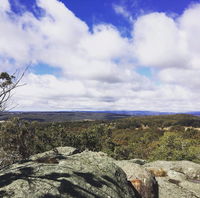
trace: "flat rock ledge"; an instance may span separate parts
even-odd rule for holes
[[[189,161],[155,161],[150,163],[146,163],[146,164],[142,166],[149,171],[154,175],[159,186],[159,198],[200,198],[200,165]]]

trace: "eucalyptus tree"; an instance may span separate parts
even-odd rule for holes
[[[27,68],[23,71],[24,72],[17,77],[16,78],[16,73],[15,73],[11,75],[9,73],[5,72],[0,72],[0,112],[5,111],[5,110],[10,109],[10,107],[8,108],[8,102],[10,99],[12,95],[12,91],[18,87],[24,85],[19,83],[21,82],[21,81],[27,69]]]

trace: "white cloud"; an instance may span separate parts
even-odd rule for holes
[[[5,12],[6,11],[10,11],[10,5],[8,0],[0,0],[0,10]]]
[[[23,80],[28,84],[16,90],[15,97],[15,102],[19,104],[18,109],[29,110],[63,110],[82,109],[111,110],[115,109],[138,110],[150,110],[173,111],[196,110],[200,102],[197,90],[199,86],[200,44],[200,25],[198,21],[200,10],[200,5],[195,5],[184,12],[182,16],[174,19],[163,13],[152,13],[140,17],[133,23],[132,38],[126,38],[121,35],[117,27],[108,24],[94,25],[91,32],[85,22],[75,16],[62,2],[55,0],[38,0],[37,3],[45,12],[44,17],[36,18],[29,12],[25,12],[23,15],[19,16],[12,13],[12,18],[9,13],[10,6],[7,0],[0,0],[0,51],[0,69],[10,71],[18,67],[23,66],[30,62],[37,63],[41,62],[57,68],[61,69],[62,74],[59,78],[53,75],[37,75],[30,72]],[[136,66],[146,66],[154,69],[153,75],[150,79],[135,72]],[[124,8],[115,5],[115,11],[130,19],[130,14]]]
[[[184,47],[184,43],[185,41],[182,35],[183,33],[179,30],[178,25],[173,19],[167,16],[163,13],[152,13],[141,17],[136,21],[133,34],[134,40],[134,47],[137,56],[141,64],[154,67],[182,67],[187,66],[188,62],[188,56],[187,51]]]
[[[133,77],[133,82],[128,81],[115,83],[112,83],[93,80],[71,79],[71,80],[64,78],[58,78],[52,75],[37,75],[30,73],[22,80],[27,83],[26,86],[23,86],[17,89],[14,95],[15,97],[15,101],[19,104],[18,109],[32,110],[32,107],[42,110],[49,109],[47,110],[52,110],[56,108],[57,110],[68,109],[77,109],[81,108],[92,109],[114,109],[118,108],[118,102],[123,98],[136,97],[136,92],[140,92],[141,88],[148,90],[153,89],[153,85],[149,80],[144,77],[143,78],[136,74]],[[23,99],[26,98],[26,100]],[[125,106],[122,107],[125,108]]]
[[[23,65],[28,62],[43,62],[47,64],[61,68],[67,76],[74,77],[89,78],[99,80],[112,79],[114,74],[118,75],[118,66],[115,61],[127,57],[130,47],[127,39],[121,37],[117,29],[109,25],[102,25],[94,26],[93,33],[89,32],[88,27],[84,22],[79,19],[69,10],[65,7],[63,3],[53,0],[46,1],[41,0],[37,3],[46,13],[44,17],[37,19],[31,14],[27,12],[20,16],[15,16],[15,20],[11,19],[9,15],[5,15],[0,24],[3,30],[0,34],[0,52],[4,57],[3,61],[7,62],[12,58],[19,64]],[[119,77],[115,77],[116,80]],[[4,38],[6,34],[6,39]]]
[[[200,4],[195,4],[188,9],[180,16],[175,19],[169,16],[164,13],[151,13],[138,18],[134,26],[133,36],[134,40],[134,49],[139,60],[140,64],[149,66],[153,67],[166,68],[173,67],[180,68],[199,68],[200,64],[200,60],[199,56],[200,52],[200,41],[199,37],[200,33],[200,25],[198,19],[200,16]]]
[[[184,13],[179,19],[180,26],[180,30],[183,34],[186,41],[186,45],[187,51],[190,56],[190,60],[191,64],[192,67],[199,68],[200,66],[200,37],[199,39],[200,31],[200,24],[198,19],[200,18],[200,4],[194,4],[191,8],[187,9]]]
[[[112,26],[108,25],[99,25],[94,27],[94,33],[89,35],[80,42],[80,47],[84,54],[90,58],[99,59],[109,59],[120,58],[124,56],[126,56],[127,50],[129,46],[128,40],[126,38],[122,39],[119,32],[118,33],[117,29]]]
[[[121,5],[113,4],[113,8],[116,13],[120,15],[121,15],[126,18],[131,22],[133,22],[133,18],[131,14],[125,7]]]
[[[193,91],[198,90],[198,89],[200,86],[200,82],[199,78],[200,74],[200,70],[198,69],[192,69],[176,68],[172,68],[170,69],[166,69],[159,72],[158,76],[162,82],[163,81],[165,83],[172,84],[181,85],[179,86],[184,86],[184,88],[188,88],[192,90]]]

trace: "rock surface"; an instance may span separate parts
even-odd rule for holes
[[[143,166],[146,167],[148,169],[154,168],[157,169],[162,169],[167,172],[170,170],[176,171],[177,172],[182,173],[189,179],[195,179],[200,180],[200,165],[189,161],[153,161],[155,162],[147,163]]]
[[[157,198],[158,196],[158,186],[157,181],[156,181],[154,176],[147,170],[140,165],[133,162],[136,162],[133,160],[123,160],[121,161],[115,161],[115,162],[118,166],[122,168],[122,170],[126,173],[127,177],[127,180],[130,181],[137,190],[138,192],[142,197],[143,198]]]
[[[185,188],[183,188],[174,183],[169,182],[169,179],[165,177],[157,177],[156,180],[158,181],[159,185],[159,198],[200,198],[198,197],[200,196],[196,195],[189,190]]]
[[[200,198],[200,165],[192,162],[186,161],[156,161],[154,162],[148,163],[143,166],[144,167],[150,171],[154,173],[155,173],[156,179],[159,185],[159,198]]]
[[[98,153],[87,151],[80,153],[74,148],[66,147],[62,148],[59,148],[55,151],[51,151],[33,156],[28,161],[14,164],[0,170],[0,197],[25,198],[59,198],[57,197],[66,198],[74,197],[81,198],[133,198],[137,197],[134,189],[126,179],[126,176],[122,169],[115,165],[112,159],[100,152]]]

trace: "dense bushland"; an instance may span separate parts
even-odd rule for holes
[[[118,120],[108,121],[91,121],[69,122],[46,123],[38,122],[29,122],[15,118],[0,124],[0,160],[1,166],[20,160],[28,158],[30,155],[52,149],[59,146],[72,146],[82,150],[88,149],[94,151],[102,151],[117,159],[123,159],[140,158],[150,160],[190,160],[196,162],[200,162],[200,128],[200,118],[198,117],[187,115],[171,115],[169,116],[155,116],[133,117]]]

